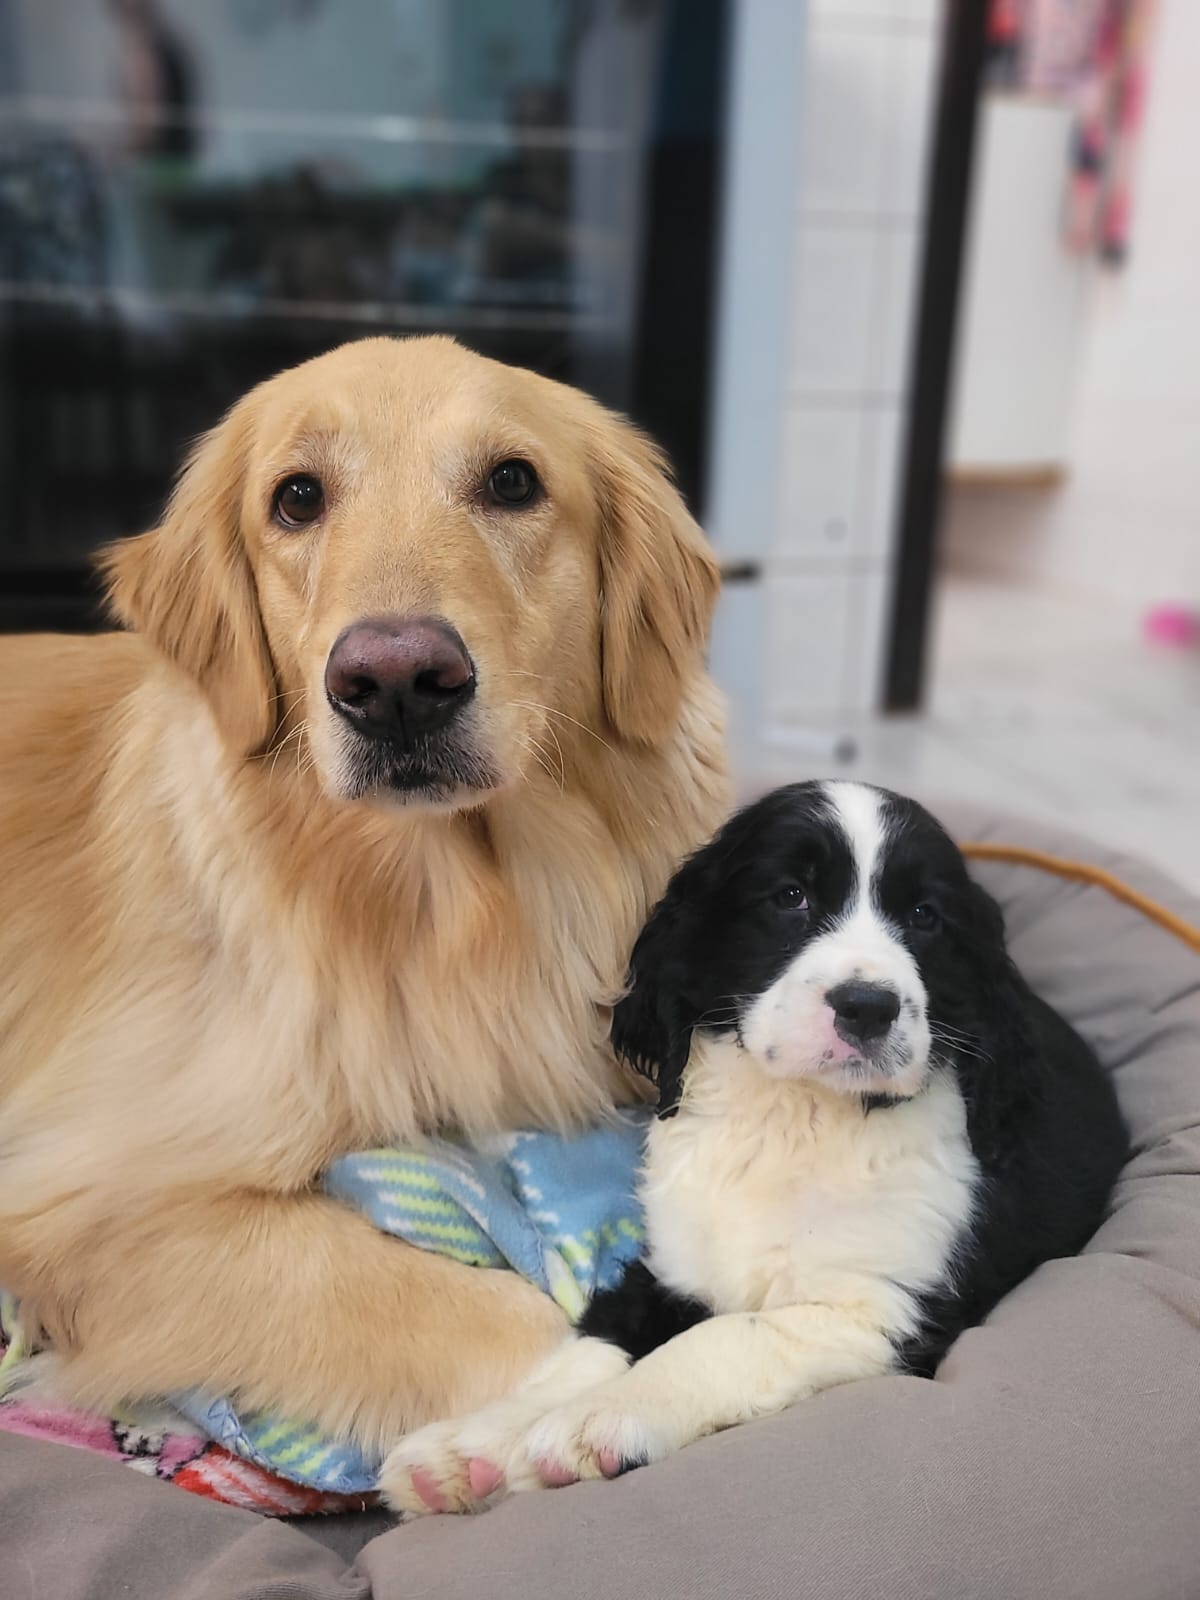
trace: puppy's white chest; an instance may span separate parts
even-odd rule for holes
[[[651,1130],[643,1185],[651,1265],[662,1280],[724,1312],[924,1291],[944,1279],[956,1243],[970,1215],[979,1170],[967,1138],[962,1100],[953,1078],[935,1074],[922,1094],[909,1103],[865,1115],[857,1102],[845,1095],[767,1079],[734,1046],[704,1046],[689,1068],[688,1091],[681,1113]]]

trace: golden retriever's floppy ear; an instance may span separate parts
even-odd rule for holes
[[[684,685],[700,668],[720,583],[718,567],[705,538],[673,484],[664,456],[647,438],[628,424],[611,422],[600,442],[597,461],[600,505],[601,631],[603,701],[609,719],[618,736],[652,746],[666,741],[677,722]]]
[[[107,582],[110,607],[119,620],[145,637],[206,691],[224,736],[240,755],[264,747],[275,728],[275,678],[260,614],[256,586],[239,525],[249,424],[244,401],[198,444],[177,483],[160,525],[146,534],[114,543],[100,554],[100,568]]]

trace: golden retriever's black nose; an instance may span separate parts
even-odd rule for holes
[[[476,690],[474,669],[461,636],[448,624],[436,618],[395,617],[361,621],[344,630],[330,651],[325,672],[325,687],[330,704],[357,731],[369,737],[392,740],[404,746],[443,727],[465,706]]]
[[[834,1030],[847,1043],[857,1045],[884,1037],[899,1016],[900,1000],[897,992],[888,986],[852,980],[837,985],[827,992],[826,1000],[835,1013]]]

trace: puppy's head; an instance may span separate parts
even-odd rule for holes
[[[291,734],[308,750],[325,790],[337,800],[467,807],[543,768],[560,784],[579,730],[594,741],[657,745],[671,738],[687,681],[698,673],[717,586],[716,566],[652,446],[632,428],[574,390],[476,356],[444,338],[361,341],[284,373],[249,394],[198,447],[157,530],[111,548],[104,558],[114,610],[203,688],[221,731],[237,755],[261,752]]]
[[[961,854],[936,821],[916,803],[864,784],[805,783],[776,791],[736,815],[710,843],[681,867],[634,948],[628,993],[615,1010],[612,1039],[619,1053],[659,1082],[661,1115],[678,1103],[693,1031],[731,1035],[770,1077],[806,1079],[871,1101],[909,1098],[920,1090],[934,1061],[980,1050],[981,1018],[1009,973],[1000,911],[968,875]]]

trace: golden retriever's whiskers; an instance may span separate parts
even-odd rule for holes
[[[546,728],[546,732],[554,742],[558,758],[558,766],[563,780],[565,783],[565,759],[561,744],[554,729],[552,724],[547,723]]]
[[[532,754],[539,765],[559,788],[561,793],[565,782],[565,776],[561,769],[556,772],[550,763],[549,754],[541,743],[531,734],[527,734],[522,741],[522,746],[528,753]]]
[[[267,760],[269,756],[274,756],[287,742],[293,738],[308,725],[308,719],[304,719],[286,734],[279,744],[270,749],[249,757],[251,761],[262,762]]]
[[[549,764],[548,754],[531,734],[523,743],[523,748],[529,753],[533,755],[536,762],[557,786],[562,793],[565,788],[565,774],[561,769],[556,773]]]
[[[515,700],[510,703],[516,707],[539,711],[550,717],[558,717],[586,733],[611,753],[615,753],[612,746],[592,729],[583,723],[561,711],[541,703]]]
[[[296,777],[299,781],[312,766],[315,759],[310,747],[306,746],[303,738],[298,738],[296,744]],[[299,727],[298,732],[303,732],[309,725],[307,718]]]
[[[280,704],[285,701],[294,702],[304,696],[307,691],[302,688],[290,691],[280,691],[271,697],[271,704]]]
[[[553,780],[554,776],[541,755],[536,751],[526,747],[528,751],[533,757],[537,765]]]
[[[297,766],[297,776],[300,776],[299,761],[299,756],[303,748],[303,736],[310,726],[310,719],[304,719],[290,732],[280,742],[272,754],[272,759],[268,774],[268,780],[272,779],[280,756],[290,741],[296,740]],[[265,759],[265,755],[258,759]]]
[[[277,747],[276,754],[290,742],[304,733],[310,725],[309,719],[304,719],[286,734]]]

